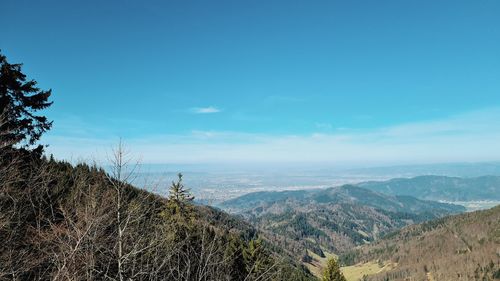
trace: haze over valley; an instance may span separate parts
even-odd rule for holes
[[[365,187],[369,187],[373,190],[394,195],[411,195],[424,199],[454,203],[465,206],[470,210],[474,210],[493,206],[499,203],[500,199],[497,194],[498,189],[486,190],[498,186],[500,171],[500,163],[458,163],[456,164],[438,164],[365,168],[328,168],[319,169],[295,167],[285,168],[231,167],[217,170],[203,165],[194,166],[180,165],[140,165],[138,176],[134,181],[137,185],[161,194],[167,191],[163,187],[176,177],[174,170],[181,171],[186,175],[186,181],[199,201],[203,201],[215,204],[249,193],[263,191],[305,190],[322,189],[349,184],[355,184]],[[413,185],[422,189],[420,194],[404,192],[398,193],[399,186],[389,187],[393,185],[412,185],[411,178],[420,177],[421,181],[414,180]],[[434,189],[448,189],[448,195],[435,195],[430,191]]]

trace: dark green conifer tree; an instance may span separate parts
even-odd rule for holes
[[[183,185],[182,179],[183,175],[179,172],[177,181],[173,181],[169,191],[168,204],[168,208],[172,215],[181,217],[185,219],[190,220],[193,214],[192,200],[193,201],[195,196],[192,196],[189,189],[185,188],[184,183]]]
[[[51,94],[51,90],[45,91],[38,89],[36,80],[29,80],[21,70],[21,64],[9,64],[5,56],[0,53],[0,148],[12,147],[17,144],[21,144],[26,148],[33,145],[39,140],[43,133],[50,129],[53,123],[44,116],[36,115],[36,112],[48,107],[53,103],[48,101]],[[42,147],[38,146],[37,150],[41,151]]]

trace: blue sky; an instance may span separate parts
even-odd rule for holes
[[[54,120],[54,128],[43,140],[51,145],[48,150],[61,158],[101,158],[106,150],[121,137],[147,163],[286,162],[381,164],[500,160],[500,8],[500,2],[495,0],[470,1],[146,1],[2,1],[0,49],[13,62],[23,62],[25,71],[45,88],[52,88],[54,104],[47,114]]]

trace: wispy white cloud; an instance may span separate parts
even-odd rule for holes
[[[329,123],[323,123],[319,122],[315,124],[315,127],[320,130],[330,130],[334,127]]]
[[[280,135],[211,131],[196,131],[183,135],[158,135],[125,140],[130,150],[141,157],[145,163],[322,163],[357,165],[413,164],[422,163],[453,162],[500,161],[500,109],[487,109],[479,111],[466,113],[437,120],[404,124],[367,130],[351,129],[321,131],[306,135]],[[75,137],[49,136],[46,141],[51,144],[49,151],[62,158],[80,159],[92,152],[94,157],[101,158],[118,139],[92,139]]]
[[[211,106],[207,106],[209,107],[195,107],[190,109],[190,112],[196,114],[208,114],[221,112],[221,110],[219,108]]]

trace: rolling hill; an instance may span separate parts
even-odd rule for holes
[[[388,211],[414,213],[420,213],[431,212],[435,214],[446,214],[463,211],[463,207],[451,204],[442,203],[425,200],[420,200],[410,196],[396,196],[383,194],[361,187],[353,185],[346,185],[342,186],[323,189],[271,192],[260,192],[250,193],[221,203],[217,206],[225,210],[235,213],[243,213],[266,204],[281,202],[292,200],[303,203],[326,203],[330,204],[345,203],[360,204]]]
[[[407,196],[388,196],[359,187],[351,185],[331,188],[322,190],[251,193],[225,202],[218,207],[237,213],[242,216],[264,233],[265,237],[298,258],[303,258],[307,249],[320,256],[324,256],[324,251],[336,253],[342,253],[349,250],[358,245],[373,241],[383,235],[407,225],[441,217],[445,215],[464,211],[463,207],[455,205],[422,200]]]

